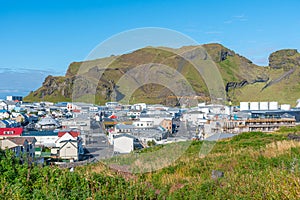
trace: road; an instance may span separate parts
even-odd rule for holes
[[[86,152],[85,157],[94,159],[94,161],[98,161],[102,159],[112,157],[113,153],[113,146],[109,145],[107,137],[103,130],[101,126],[101,123],[93,120],[91,122],[90,128],[91,127],[90,131],[87,133],[86,138],[86,147],[85,145]]]
[[[176,121],[175,124],[176,124],[178,128],[177,127],[177,132],[175,132],[174,137],[177,138],[191,139],[194,135],[195,137],[196,132],[196,128],[195,126],[191,126],[191,125],[182,121]]]

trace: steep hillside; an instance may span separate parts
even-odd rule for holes
[[[267,82],[259,82],[256,84],[244,88],[231,91],[230,94],[232,96],[237,100],[244,101],[248,101],[250,96],[251,101],[269,101],[273,100],[278,101],[281,103],[288,103],[295,106],[297,98],[298,100],[300,96],[300,54],[295,50],[287,49],[277,51],[271,54],[269,58],[269,65],[266,69],[265,73],[266,73],[269,79]]]
[[[219,99],[231,100],[235,103],[242,101],[278,101],[282,103],[290,103],[294,105],[296,101],[300,96],[299,75],[300,69],[299,65],[300,55],[296,50],[282,50],[272,53],[269,59],[270,63],[268,67],[263,67],[253,64],[250,60],[219,44],[206,44],[199,46],[188,46],[177,49],[162,47],[146,47],[127,54],[88,61],[71,63],[64,77],[58,77],[48,76],[40,88],[26,96],[25,101],[39,101],[43,100],[52,101],[83,101],[95,103],[102,103],[116,100],[125,103],[141,102],[150,103],[160,103],[170,105],[191,104],[191,101],[212,101]]]

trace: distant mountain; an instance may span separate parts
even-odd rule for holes
[[[281,103],[289,103],[293,105],[300,96],[300,54],[295,50],[289,49],[276,51],[269,56],[269,66],[257,66],[246,58],[219,44],[206,44],[199,46],[188,46],[177,49],[162,47],[146,47],[135,51],[131,53],[89,61],[71,63],[65,75],[60,77],[48,76],[41,87],[24,98],[27,101],[75,101],[99,103],[115,100],[125,103],[143,102],[148,103],[159,103],[169,105],[189,104],[191,100],[206,101],[213,101],[222,99],[226,101],[230,100],[235,103],[242,101],[277,101]]]

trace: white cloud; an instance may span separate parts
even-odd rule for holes
[[[225,24],[231,24],[235,22],[239,22],[237,21],[243,22],[248,21],[247,17],[243,14],[239,14],[241,15],[237,15],[231,16],[232,17],[228,20],[224,21]]]

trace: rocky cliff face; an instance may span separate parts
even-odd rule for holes
[[[39,101],[43,100],[56,101],[68,101],[73,100],[84,101],[90,96],[95,103],[102,103],[115,99],[119,100],[125,97],[120,89],[125,85],[119,85],[119,80],[136,67],[149,63],[160,63],[175,69],[185,77],[190,83],[197,96],[210,97],[205,82],[201,76],[185,58],[192,59],[197,57],[205,61],[210,59],[214,62],[222,76],[226,93],[228,99],[239,101],[245,96],[251,96],[249,92],[253,90],[257,91],[256,95],[261,99],[264,99],[263,95],[271,89],[274,84],[279,85],[289,77],[294,77],[297,71],[295,67],[299,66],[300,60],[299,53],[295,50],[282,50],[272,53],[269,58],[269,68],[255,65],[250,60],[219,44],[205,44],[200,49],[192,50],[196,47],[185,47],[172,51],[154,48],[143,48],[128,54],[100,59],[92,61],[78,62],[71,63],[64,77],[58,77],[48,76],[39,89],[29,94],[25,99],[27,101]],[[132,102],[161,103],[165,104],[178,105],[179,101],[169,97],[174,95],[174,93],[162,85],[153,84],[145,85],[141,82],[142,86],[133,93],[131,98]],[[182,57],[173,52],[184,52]],[[284,72],[276,71],[282,68]],[[147,71],[144,76],[147,78]]]
[[[288,71],[291,69],[300,65],[300,54],[294,49],[283,49],[285,50],[280,50],[273,53],[269,56],[269,66],[274,69],[285,69],[283,70]]]
[[[226,60],[229,56],[232,57],[236,55],[235,52],[219,44],[206,44],[202,46],[208,51],[210,57],[213,61],[218,63]]]
[[[50,75],[51,76],[46,77],[46,78],[42,85],[43,89],[41,93],[44,96],[53,94],[56,91],[60,91],[62,96],[70,96],[72,93],[72,89],[73,81],[74,77],[64,78],[66,77],[60,78],[54,77]]]

